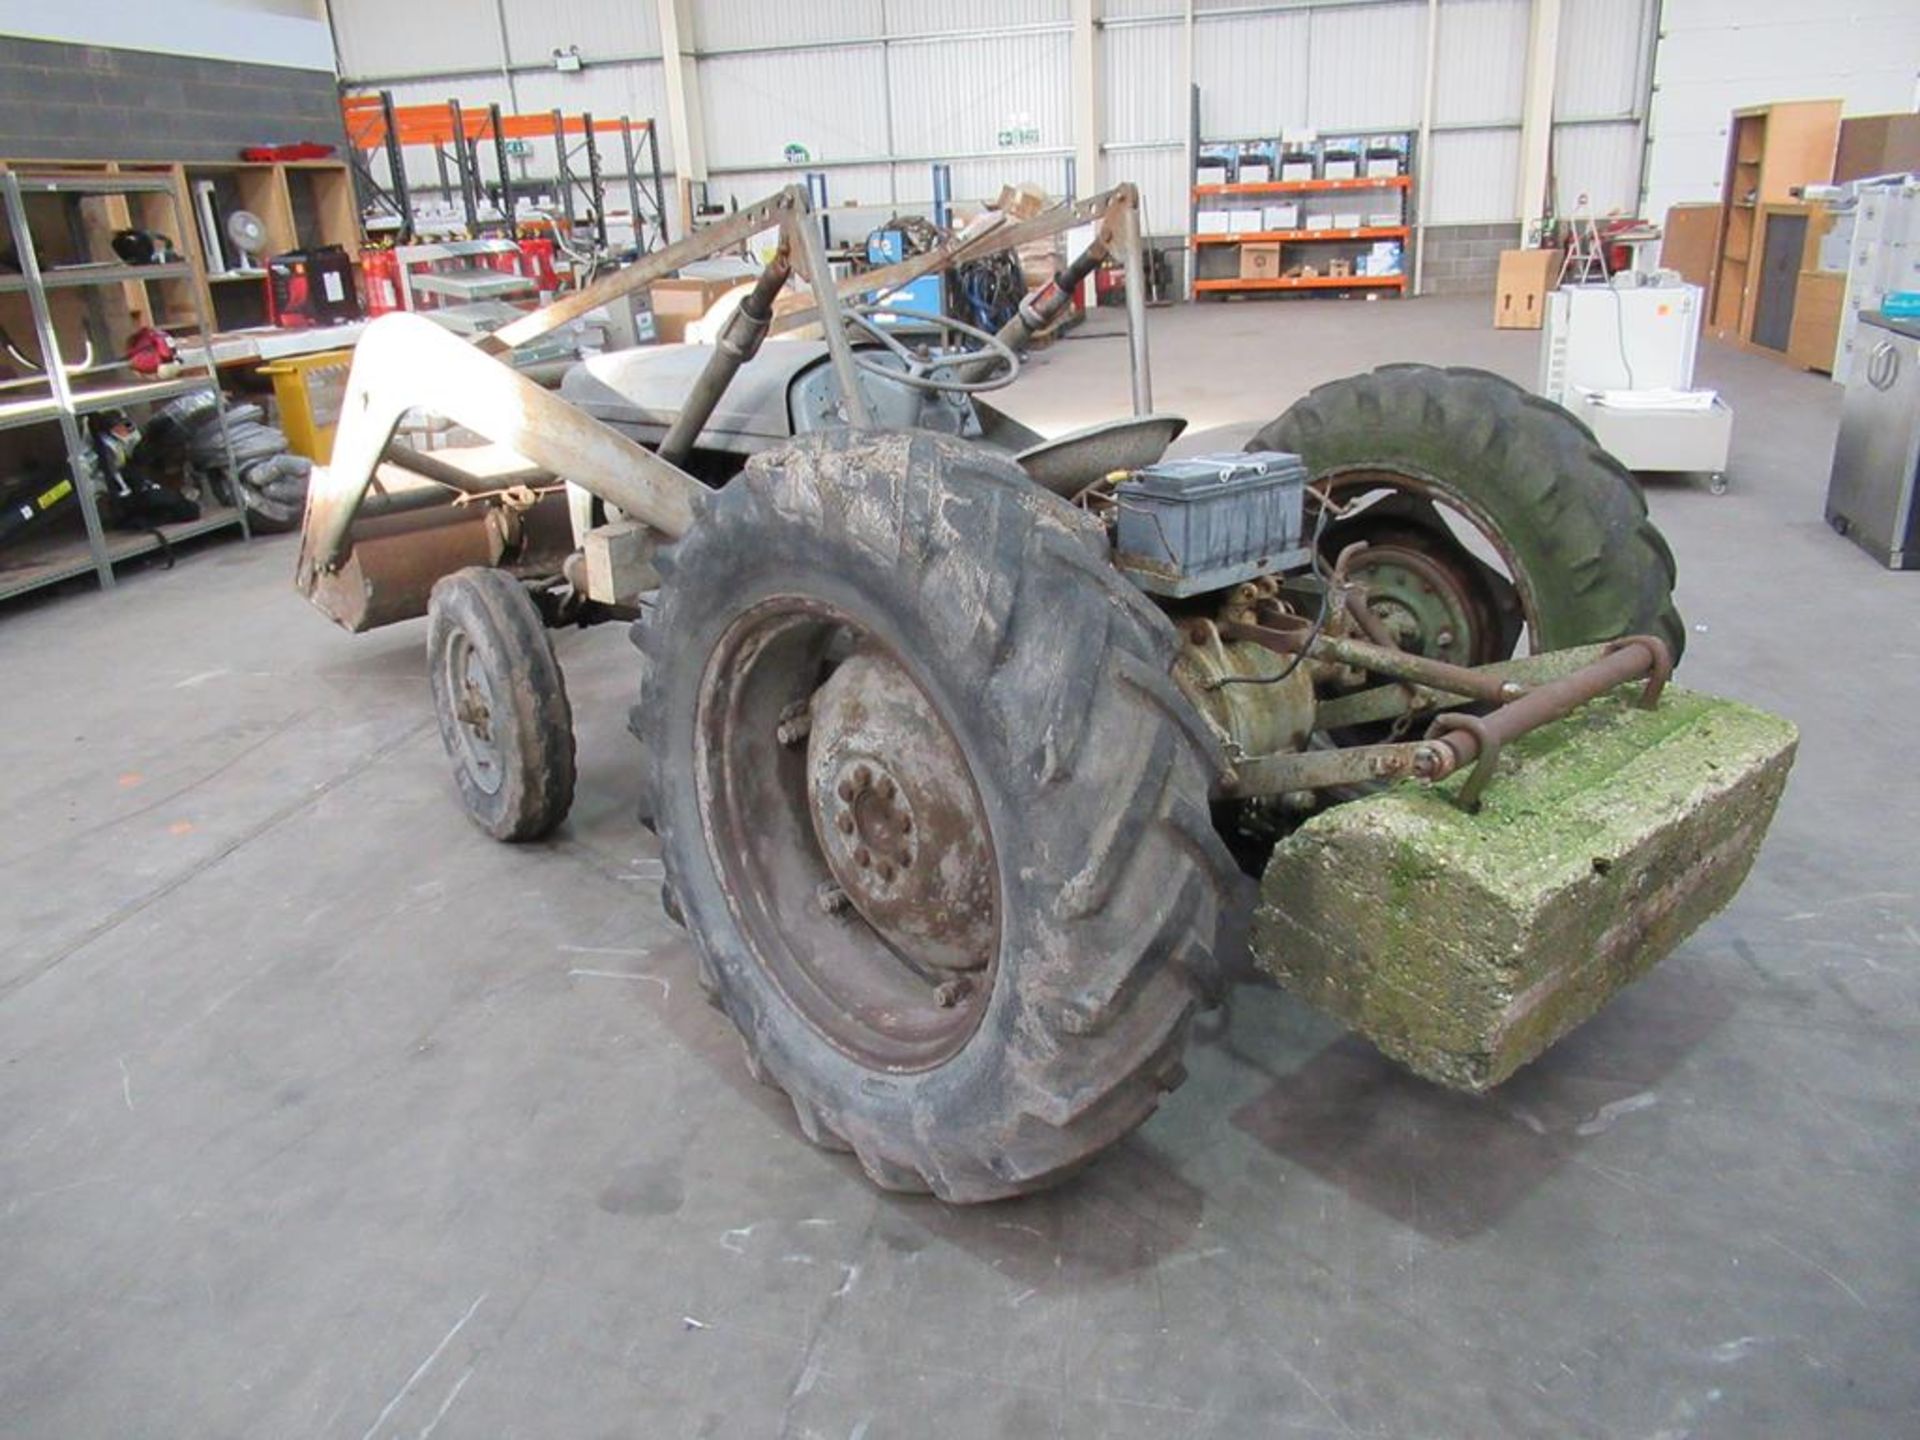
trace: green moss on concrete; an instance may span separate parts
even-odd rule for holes
[[[1453,803],[1464,774],[1436,787],[1408,785],[1331,809],[1281,844],[1265,875],[1254,935],[1255,959],[1285,986],[1338,1015],[1416,1071],[1446,1084],[1483,1090],[1534,1057],[1726,904],[1745,877],[1783,787],[1797,737],[1791,724],[1737,703],[1670,688],[1655,712],[1639,711],[1622,691],[1510,745],[1476,816]]]

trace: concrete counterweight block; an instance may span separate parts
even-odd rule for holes
[[[1337,1016],[1420,1076],[1454,1088],[1484,1092],[1542,1053],[1729,902],[1748,873],[1778,803],[1798,740],[1791,723],[1730,701],[1668,687],[1654,712],[1631,707],[1632,689],[1618,692],[1509,745],[1477,815],[1452,802],[1466,772],[1436,787],[1406,785],[1326,810],[1280,844],[1264,875],[1253,935],[1255,961],[1286,989]]]

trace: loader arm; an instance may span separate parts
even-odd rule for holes
[[[297,587],[310,596],[323,575],[337,569],[348,553],[350,527],[403,414],[414,408],[436,413],[512,448],[539,467],[576,484],[665,536],[677,538],[691,526],[704,488],[690,476],[473,345],[421,316],[395,312],[369,324],[355,351],[330,464],[314,473],[296,578]]]

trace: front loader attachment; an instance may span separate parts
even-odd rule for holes
[[[1668,686],[1654,708],[1640,708],[1618,689],[1506,744],[1477,808],[1459,803],[1462,789],[1486,778],[1463,771],[1433,786],[1408,783],[1327,809],[1280,843],[1265,872],[1253,933],[1254,961],[1282,986],[1337,1016],[1418,1075],[1454,1088],[1484,1092],[1533,1059],[1667,954],[1732,899],[1749,871],[1783,789],[1798,738],[1791,723],[1742,705]]]

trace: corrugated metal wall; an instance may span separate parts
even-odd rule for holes
[[[985,199],[1005,181],[1028,179],[1064,191],[1074,147],[1068,0],[699,0],[691,9],[712,195],[747,199],[794,174],[781,158],[788,144],[802,145],[827,176],[832,201],[882,207],[927,196],[931,160],[951,157],[958,199]],[[1153,233],[1184,234],[1188,220],[1188,75],[1198,87],[1201,139],[1275,137],[1281,130],[1374,131],[1417,128],[1424,85],[1428,14],[1426,0],[1321,0],[1317,3],[1195,0],[1190,43],[1182,0],[1105,0],[1099,36],[1105,180],[1139,184]],[[466,70],[467,76],[395,86],[404,99],[445,99],[662,117],[665,106],[656,9],[651,0],[504,0],[505,43],[491,6],[448,0],[331,0],[344,73],[353,76]],[[1482,223],[1515,219],[1530,0],[1440,0],[1427,222]],[[1563,214],[1585,193],[1596,209],[1632,208],[1637,196],[1653,0],[1564,0],[1554,150],[1556,198]],[[553,50],[577,44],[588,66],[575,76],[542,68]]]

